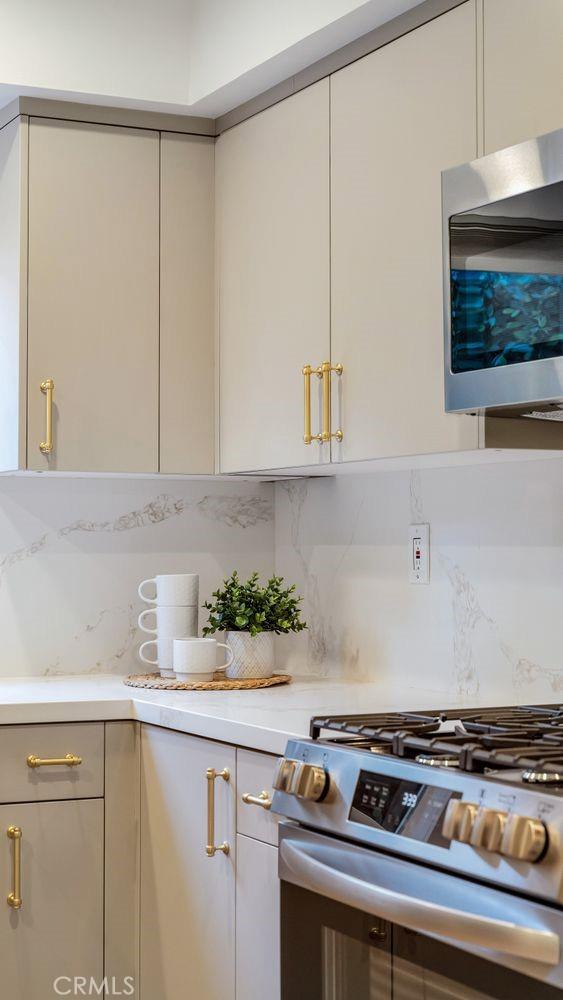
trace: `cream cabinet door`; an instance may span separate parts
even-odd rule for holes
[[[220,393],[220,471],[231,472],[293,466],[330,460],[329,445],[303,443],[303,365],[317,366],[330,357],[329,330],[329,80],[323,80],[222,134],[216,146],[216,187]],[[314,377],[312,388],[313,434],[319,431],[320,382]]]
[[[235,748],[179,733],[144,725],[141,739],[141,997],[163,1000],[186,1000],[186,996],[206,1000],[235,1000]],[[229,843],[229,854],[217,853],[212,857],[207,856],[207,787],[206,772],[209,768],[230,770],[230,781],[216,778],[214,790],[215,818],[215,844]]]
[[[563,127],[563,3],[558,0],[484,0],[484,102],[485,152],[491,152]]]
[[[342,425],[343,442],[332,446],[333,460],[358,460],[471,448],[477,446],[477,420],[444,413],[441,212],[441,170],[476,157],[476,47],[474,2],[470,1],[334,74],[331,80],[331,134],[332,362],[344,364],[340,392],[333,392],[333,426]]]
[[[159,134],[154,131],[31,118],[29,144],[28,468],[34,469],[137,472],[158,470],[159,260]],[[46,438],[46,397],[39,388],[46,379],[54,380],[53,413],[53,452],[45,456],[38,447]]]
[[[236,951],[236,996],[242,1000],[279,1000],[280,994],[280,885],[278,877],[278,848],[241,835],[237,835]]]
[[[214,143],[212,139],[189,135],[163,133],[161,137],[160,350],[160,472],[210,474],[214,472],[214,226]]]
[[[75,982],[100,984],[103,978],[103,799],[7,805],[0,806],[0,884],[2,891],[0,910],[0,965],[2,981],[2,996],[14,1000],[45,1000],[56,995],[57,984],[62,995],[75,995]],[[5,900],[14,885],[15,841],[6,836],[10,826],[21,829],[21,909],[12,909]]]

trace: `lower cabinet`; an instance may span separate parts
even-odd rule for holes
[[[86,990],[91,982],[98,983],[103,979],[104,893],[104,804],[102,799],[84,799],[0,806],[0,886],[5,899],[0,901],[0,962],[3,996],[12,1000],[42,1000],[55,995],[75,995],[78,983]],[[7,901],[9,894],[13,894],[12,905]]]
[[[236,851],[235,808],[236,751],[233,747],[144,724],[141,739],[141,903],[140,983],[142,1000],[235,1000],[235,857]],[[208,769],[218,776],[208,780]],[[228,846],[228,851],[211,850]]]
[[[236,926],[236,1000],[280,1000],[279,920],[280,894],[278,875],[278,848],[242,835],[237,835]]]
[[[277,874],[277,819],[264,804],[269,799],[276,758],[149,725],[141,726],[140,997],[149,1000],[280,1000],[279,944],[279,886]]]

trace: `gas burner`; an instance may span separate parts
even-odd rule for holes
[[[493,772],[497,781],[503,773],[513,782],[523,782],[539,791],[549,787],[555,795],[563,795],[563,705],[543,705],[470,710],[465,710],[382,713],[342,716],[315,717],[311,721],[311,736],[313,740],[347,746],[351,749],[410,760],[427,767],[448,768],[490,776]],[[328,730],[329,734],[321,736],[322,730]]]
[[[547,771],[524,770],[522,773],[522,780],[527,783],[548,786],[563,784],[563,773]]]
[[[426,754],[422,753],[417,755],[415,758],[415,762],[425,766],[434,767],[457,768],[461,765],[458,756],[451,754]]]

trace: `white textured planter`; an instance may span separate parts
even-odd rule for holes
[[[233,651],[234,658],[232,663],[226,670],[226,676],[230,679],[250,679],[270,677],[274,671],[274,632],[263,632],[254,637],[247,631],[227,631],[226,641]]]

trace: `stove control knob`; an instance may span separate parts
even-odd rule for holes
[[[304,763],[301,767],[295,781],[294,791],[298,798],[316,802],[324,798],[328,792],[329,780],[328,772],[321,767]]]
[[[500,848],[502,854],[512,859],[530,862],[538,862],[544,855],[548,845],[548,832],[542,821],[536,818],[526,817],[511,813],[507,818]]]
[[[442,834],[446,839],[459,841],[465,843],[469,843],[475,818],[479,809],[476,804],[462,801],[458,799],[451,799],[448,805],[444,819],[442,829]]]
[[[498,852],[500,849],[508,813],[492,809],[481,807],[478,811],[471,831],[470,842],[472,846],[494,852]]]
[[[284,792],[288,794],[292,794],[294,790],[293,786],[297,772],[301,765],[299,761],[292,759],[282,758],[279,762],[272,784],[274,789]]]

